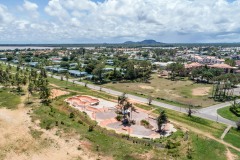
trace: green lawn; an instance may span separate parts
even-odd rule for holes
[[[218,108],[217,113],[224,118],[234,121],[236,121],[240,119],[240,117],[237,116],[230,111],[230,107],[225,107],[220,109],[219,110]]]
[[[231,148],[229,148],[230,152],[238,157],[235,158],[237,159],[235,160],[240,160],[240,152],[235,150]]]
[[[17,95],[13,93],[12,93],[7,89],[5,89],[1,88],[0,91],[0,107],[2,107],[10,109],[16,109],[19,103],[21,102],[20,98],[21,97]]]
[[[197,160],[225,160],[227,159],[225,154],[226,152],[226,147],[222,144],[213,140],[205,138],[203,138],[194,134],[191,136],[192,140],[192,159]]]
[[[226,135],[224,138],[224,142],[225,141],[235,146],[236,147],[240,148],[240,131],[238,131],[235,129],[231,129]]]

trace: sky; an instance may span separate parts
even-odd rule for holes
[[[0,0],[0,44],[10,44],[63,43],[119,43],[127,41],[141,41],[147,39],[153,39],[160,42],[169,43],[222,43],[240,42],[240,0]]]

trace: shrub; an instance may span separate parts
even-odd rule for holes
[[[45,129],[47,130],[51,129],[51,124],[49,123],[47,124]]]
[[[238,107],[230,107],[230,111],[237,116],[240,117],[240,108]]]
[[[88,131],[91,132],[94,130],[94,126],[90,125]]]
[[[75,116],[73,112],[71,112],[69,118],[74,118]]]
[[[168,140],[165,147],[168,149],[173,149],[178,147],[179,145],[180,147],[180,143],[178,142],[175,143],[170,140]]]
[[[135,120],[131,120],[130,122],[133,126],[134,124],[135,126],[136,122]]]
[[[123,116],[121,115],[117,115],[116,118],[117,121],[121,121]]]
[[[80,120],[78,120],[79,125],[80,124],[82,124],[84,123]]]
[[[148,128],[148,129],[153,127],[149,122],[143,119],[144,120],[140,120],[142,121],[140,122],[142,126],[146,127],[144,128]]]
[[[151,124],[149,122],[145,120],[141,120],[141,125],[145,126],[149,126]]]

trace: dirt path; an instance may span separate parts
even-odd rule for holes
[[[53,160],[51,159],[66,160],[78,159],[85,160],[94,160],[98,158],[98,156],[91,153],[84,147],[83,143],[79,142],[79,137],[67,137],[67,138],[56,136],[56,130],[52,130],[48,131],[40,128],[37,124],[32,122],[29,113],[31,108],[26,108],[24,103],[27,98],[27,94],[21,97],[21,103],[16,110],[0,109],[0,160],[36,160]],[[35,132],[36,133],[41,133],[39,138],[35,138],[31,135]]]
[[[235,160],[236,159],[236,155],[232,154],[228,148],[227,149],[226,155],[227,159],[228,160]]]

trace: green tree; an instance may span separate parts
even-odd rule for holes
[[[126,72],[124,76],[125,79],[132,80],[136,78],[136,72],[134,64],[132,61],[128,61],[124,64],[123,68],[127,71]]]
[[[178,63],[172,63],[168,65],[167,66],[167,70],[171,71],[170,72],[171,80],[175,80],[175,77],[180,75],[180,74],[184,72],[184,65],[180,63],[176,62]]]
[[[92,62],[86,65],[88,66],[85,67],[85,71],[89,74],[91,74],[93,71],[95,67],[95,64]]]
[[[96,65],[96,67],[93,71],[93,76],[94,74],[97,78],[96,79],[100,81],[101,84],[103,80],[103,70],[105,66],[105,64],[104,63],[100,63]]]
[[[234,67],[236,66],[236,64],[235,60],[227,58],[225,60],[225,64],[227,64]]]
[[[162,110],[157,118],[157,123],[159,131],[161,131],[161,129],[162,125],[168,121],[168,118],[164,110],[163,111]]]

